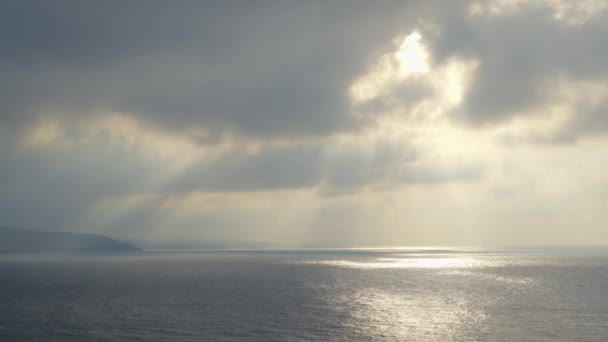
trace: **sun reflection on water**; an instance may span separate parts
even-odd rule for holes
[[[458,338],[458,333],[467,326],[472,326],[482,323],[486,317],[484,311],[471,311],[467,298],[455,294],[449,301],[440,295],[436,295],[416,293],[410,294],[404,293],[377,291],[361,291],[352,298],[351,313],[354,322],[363,322],[372,331],[366,331],[369,335],[391,340],[453,340]]]
[[[320,259],[296,262],[302,264],[326,266],[335,269],[323,274],[333,281],[319,290],[324,301],[328,301],[334,309],[342,315],[340,323],[347,331],[366,336],[373,336],[373,340],[424,341],[484,340],[492,332],[487,329],[488,320],[492,319],[492,307],[539,287],[541,283],[524,273],[517,274],[510,271],[514,265],[526,265],[530,262],[542,262],[537,260],[526,261],[499,253],[471,251],[451,251],[434,249],[429,251],[418,250],[376,251],[336,255],[327,255]]]
[[[368,269],[406,269],[415,268],[419,269],[466,268],[480,267],[482,263],[478,260],[470,257],[407,257],[403,258],[397,257],[385,257],[375,259],[371,261],[339,260],[332,260],[312,261],[307,263],[347,268]]]

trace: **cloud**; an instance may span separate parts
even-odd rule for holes
[[[125,1],[121,2],[69,1],[38,2],[25,0],[0,3],[0,194],[1,223],[39,228],[108,231],[130,237],[146,234],[157,239],[257,239],[346,245],[400,241],[433,242],[445,233],[447,243],[463,236],[506,236],[510,223],[540,222],[542,214],[560,215],[549,206],[567,204],[571,214],[581,216],[586,205],[599,212],[595,185],[606,183],[602,175],[569,170],[603,152],[608,104],[606,52],[606,2],[592,0],[580,1],[385,1],[289,2]],[[588,223],[589,237],[597,233],[597,225]],[[560,176],[545,177],[547,170],[560,170]]]
[[[483,171],[469,172],[434,164],[432,160],[422,160],[416,147],[404,140],[385,137],[362,137],[356,135],[330,142],[319,140],[306,143],[274,143],[249,145],[238,142],[202,147],[186,138],[167,134],[163,131],[156,131],[125,116],[115,114],[102,120],[85,124],[53,121],[33,126],[17,144],[3,144],[0,189],[4,195],[0,200],[0,214],[6,220],[23,226],[62,229],[68,227],[79,229],[106,224],[110,227],[128,229],[145,226],[155,226],[164,221],[157,216],[158,206],[163,207],[168,199],[214,193],[247,197],[254,193],[306,191],[321,197],[332,195],[354,195],[362,191],[396,189],[413,184],[437,184],[478,181]],[[165,216],[172,217],[179,211],[175,206]],[[90,216],[106,206],[110,212]],[[233,210],[237,213],[240,203],[236,199]],[[218,217],[209,213],[207,217]]]
[[[436,163],[419,161],[419,153],[413,145],[385,139],[368,139],[346,142],[297,144],[284,146],[262,146],[249,151],[245,149],[229,149],[211,158],[205,157],[193,164],[163,190],[170,192],[239,192],[308,189],[317,189],[324,195],[356,192],[367,187],[378,188],[389,186],[396,188],[410,184],[439,184],[457,181],[478,181],[483,175],[483,167],[452,165],[448,167]]]
[[[358,71],[373,59],[381,46],[412,19],[406,2],[389,2],[372,6],[364,2],[327,4],[313,3],[271,4],[216,4],[208,2],[184,2],[177,4],[131,2],[107,5],[86,1],[78,4],[68,1],[44,4],[26,1],[4,3],[0,17],[3,44],[0,53],[3,123],[13,125],[24,125],[42,115],[46,117],[55,113],[81,120],[104,111],[123,112],[166,129],[214,138],[229,133],[257,136],[327,135],[337,131],[352,130],[358,126],[357,120],[349,112],[349,100],[345,90]]]
[[[143,4],[136,1],[102,6],[94,2],[41,4],[25,1],[4,3],[0,52],[2,125],[24,127],[37,120],[60,115],[75,120],[85,120],[107,111],[128,113],[138,120],[193,137],[204,143],[217,142],[227,134],[260,137],[288,137],[327,136],[335,133],[363,129],[381,113],[386,105],[411,105],[424,98],[433,98],[434,86],[425,81],[396,82],[391,95],[366,104],[372,108],[353,110],[348,88],[390,48],[391,39],[419,31],[428,50],[428,69],[437,69],[455,58],[478,63],[460,106],[450,114],[458,121],[474,125],[497,125],[521,115],[540,112],[558,96],[550,89],[556,77],[578,80],[602,81],[606,78],[603,46],[605,6],[595,0],[574,5],[561,1],[430,2],[424,5],[387,1],[373,7],[366,3],[245,4],[233,5],[198,2]],[[376,115],[356,115],[362,111],[374,111]]]
[[[322,146],[316,145],[296,145],[298,146],[264,148],[260,150],[249,152],[243,149],[233,149],[211,158],[203,158],[194,164],[169,186],[165,191],[174,192],[209,191],[214,192],[257,191],[291,189],[314,187],[319,183],[323,175],[322,162]]]
[[[564,79],[574,82],[586,81],[595,82],[605,82],[607,66],[604,58],[605,12],[599,11],[595,13],[584,11],[584,6],[591,6],[591,2],[581,3],[579,7],[558,1],[537,2],[490,2],[486,5],[490,10],[480,10],[469,13],[458,20],[447,21],[432,44],[432,50],[438,62],[452,56],[465,56],[480,61],[465,97],[461,109],[457,112],[456,119],[474,125],[497,125],[522,115],[541,115],[562,96],[553,85]],[[573,116],[586,115],[586,107],[580,107],[573,110]]]

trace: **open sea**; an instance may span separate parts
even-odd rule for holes
[[[410,249],[375,250],[214,251],[180,252],[155,251],[129,254],[37,255],[0,255],[0,341],[570,341],[608,341],[608,250],[601,248],[555,248],[551,249],[472,250]]]

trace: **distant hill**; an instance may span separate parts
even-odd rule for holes
[[[141,250],[128,243],[117,241],[101,235],[63,232],[46,232],[12,227],[0,226],[0,253],[27,253],[50,252],[70,252],[135,251]]]

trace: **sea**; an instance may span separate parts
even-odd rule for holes
[[[129,253],[0,255],[0,341],[570,341],[608,341],[608,249],[599,247],[560,248],[471,249],[433,248],[267,250],[258,251],[152,251]]]

